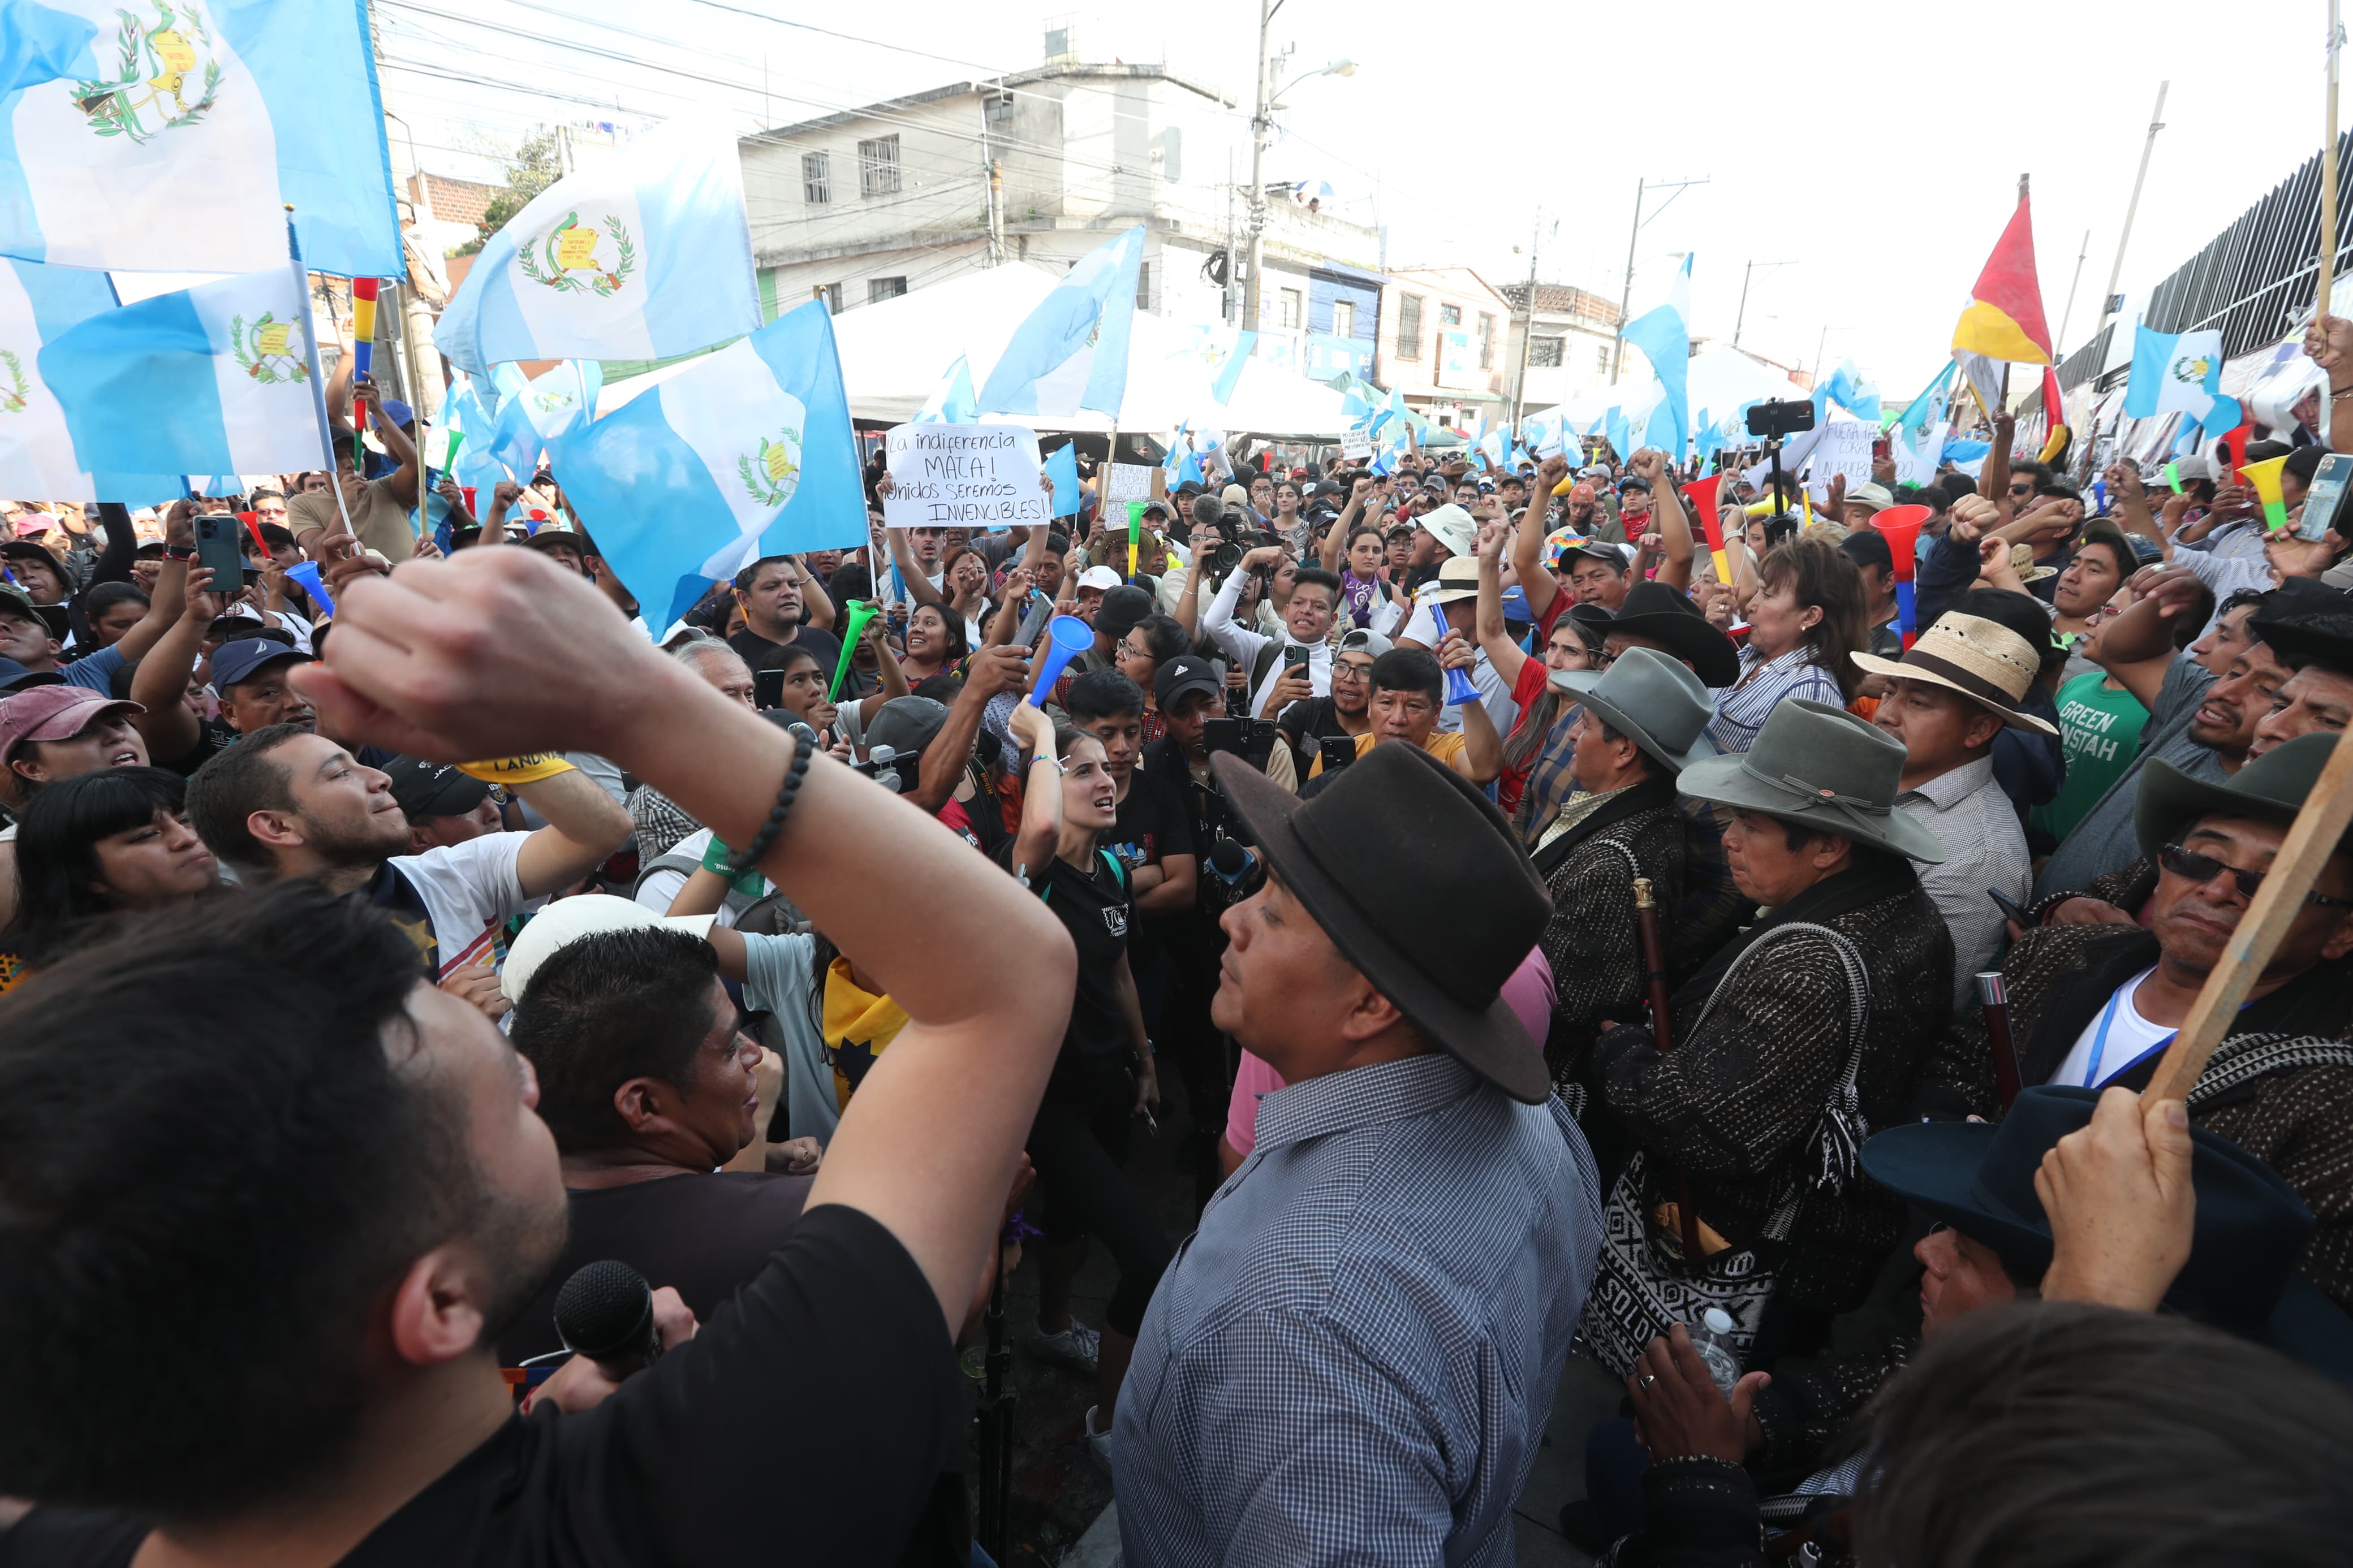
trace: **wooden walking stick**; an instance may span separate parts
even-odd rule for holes
[[[2353,746],[2341,731],[2328,759],[2260,886],[2152,1079],[2147,1095],[2156,1099],[2185,1099],[2304,905],[2318,874],[2353,821]]]
[[[1673,1047],[1671,1004],[1657,913],[1654,885],[1650,879],[1637,877],[1633,881],[1638,931],[1647,978],[1654,1038],[1661,1055],[1670,1054]],[[1696,1262],[1702,1258],[1698,1221],[1688,1176],[1679,1171],[1674,1173],[1675,1198],[1682,1245],[1686,1261]]]
[[[2000,970],[1978,973],[1975,977],[1993,1060],[2000,1106],[2004,1113],[2010,1110],[2021,1088],[2020,1068],[2009,1016],[2005,976]]]

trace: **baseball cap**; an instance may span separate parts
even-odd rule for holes
[[[1137,624],[1154,613],[1156,606],[1152,594],[1140,586],[1124,584],[1107,591],[1092,624],[1097,633],[1118,640]]]
[[[636,930],[670,929],[707,939],[716,914],[670,917],[658,915],[632,900],[609,894],[584,894],[554,900],[530,920],[512,943],[500,974],[501,992],[511,1003],[520,1003],[536,969],[560,949],[594,935]]]
[[[1240,506],[1248,504],[1248,492],[1242,485],[1229,483],[1219,493],[1221,502],[1230,506]]]
[[[1850,505],[1861,504],[1868,507],[1875,512],[1894,504],[1894,497],[1886,488],[1873,481],[1869,481],[1847,490],[1843,498],[1844,503]]]
[[[869,749],[887,744],[900,757],[920,755],[943,727],[948,712],[945,705],[933,699],[909,695],[893,699],[883,704],[865,728],[865,741]]]
[[[1367,627],[1356,627],[1345,634],[1339,644],[1339,652],[1360,651],[1368,653],[1377,658],[1392,651],[1394,646],[1389,638]]]
[[[1620,495],[1631,491],[1637,491],[1647,494],[1652,489],[1648,480],[1638,475],[1629,477],[1620,482],[1618,488]]]
[[[565,519],[552,517],[539,522],[535,529],[520,542],[536,547],[561,544],[573,548],[584,555],[596,553],[586,532]]]
[[[1225,689],[1222,678],[1216,664],[1198,655],[1185,654],[1166,661],[1155,673],[1155,694],[1157,706],[1164,712],[1171,709],[1180,697],[1196,690],[1207,692],[1215,697],[1222,697]]]
[[[258,636],[223,644],[211,657],[211,677],[213,688],[217,692],[246,680],[269,663],[289,659],[310,663],[311,657],[274,639]]]
[[[1088,568],[1079,575],[1076,586],[1081,589],[1094,589],[1105,593],[1123,585],[1120,574],[1110,566],[1095,565]]]
[[[453,764],[438,764],[405,755],[395,758],[382,767],[390,779],[390,791],[405,815],[414,823],[438,817],[462,816],[474,810],[490,795],[490,784],[465,773]]]
[[[63,684],[66,677],[54,670],[36,672],[16,660],[0,656],[0,693],[13,692],[35,686]]]
[[[5,766],[21,742],[69,740],[109,710],[138,715],[146,711],[142,705],[78,686],[60,684],[32,687],[0,700],[0,766]]]

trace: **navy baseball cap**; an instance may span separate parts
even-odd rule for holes
[[[250,678],[265,666],[281,660],[311,661],[311,656],[269,637],[254,637],[223,644],[213,654],[211,663],[212,684],[216,691],[222,691]]]

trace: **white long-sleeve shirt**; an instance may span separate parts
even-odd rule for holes
[[[1202,625],[1212,639],[1241,669],[1251,670],[1268,643],[1291,639],[1274,637],[1236,624],[1234,615],[1246,574],[1239,570],[1231,573],[1208,607]],[[1333,654],[1328,639],[1309,646],[1308,669],[1313,695],[1329,696]],[[1268,696],[1283,673],[1283,660],[1278,658],[1261,678],[1253,681],[1249,701],[1249,715],[1259,717]],[[1388,604],[1376,613],[1371,629],[1387,636],[1400,616],[1396,606]]]

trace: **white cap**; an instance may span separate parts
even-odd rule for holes
[[[1105,592],[1122,585],[1123,580],[1119,573],[1106,565],[1093,565],[1082,572],[1077,581],[1077,588],[1091,588]]]
[[[560,949],[582,939],[605,932],[661,928],[682,931],[706,939],[716,915],[662,917],[628,900],[607,894],[585,894],[555,900],[533,918],[512,942],[501,974],[501,990],[510,1003],[519,1003],[537,968]]]

